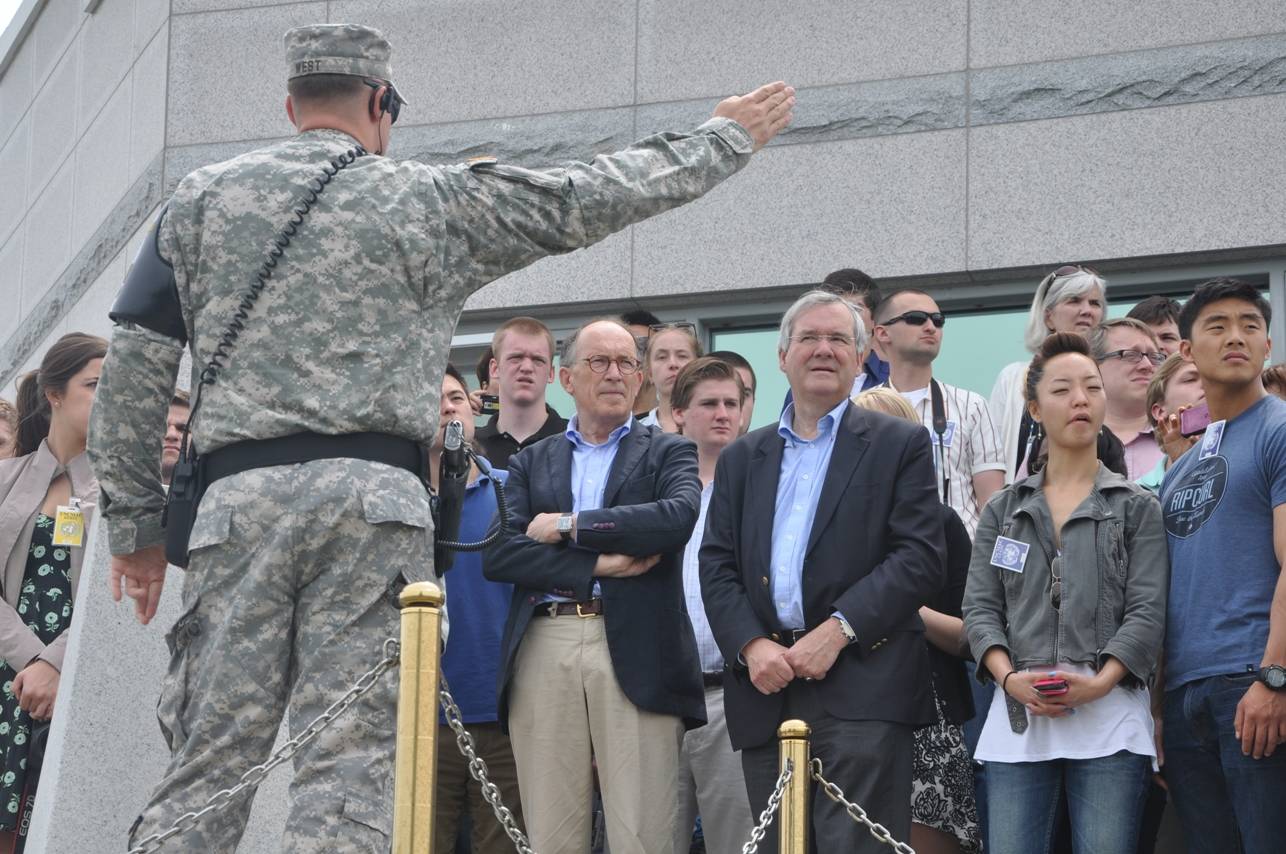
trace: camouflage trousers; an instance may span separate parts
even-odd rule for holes
[[[172,661],[158,703],[158,720],[171,749],[172,761],[131,834],[133,843],[168,827],[182,814],[195,809],[269,756],[284,714],[292,734],[303,729],[383,657],[383,641],[399,636],[395,595],[404,580],[432,579],[428,495],[410,473],[356,460],[327,460],[249,471],[216,482],[205,495],[194,527],[184,612],[167,637]],[[388,852],[390,844],[397,677],[393,671],[295,757],[288,815],[280,852]],[[247,796],[171,842],[174,851],[233,852],[244,830],[253,796]]]

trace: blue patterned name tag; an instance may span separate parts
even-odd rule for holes
[[[996,541],[991,559],[991,564],[999,568],[1019,573],[1023,572],[1025,562],[1030,546],[1026,544],[1000,535]]]

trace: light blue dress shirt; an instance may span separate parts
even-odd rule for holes
[[[703,672],[714,673],[722,671],[723,667],[722,655],[713,637],[704,606],[700,584],[698,556],[702,542],[706,518],[713,488],[713,483],[704,486],[701,495],[699,516],[691,538],[685,547],[683,563],[683,588],[688,612],[695,634],[699,658]]]
[[[847,398],[819,420],[816,437],[810,440],[801,439],[792,429],[794,404],[788,405],[780,419],[778,432],[785,442],[782,458],[773,520],[770,575],[773,604],[782,628],[787,630],[811,628],[805,625],[802,585],[803,562],[826,474],[833,453],[839,425],[849,403]]]
[[[604,443],[596,445],[586,441],[578,429],[578,416],[573,415],[564,434],[572,446],[571,488],[573,499],[573,513],[601,509],[611,468],[623,437],[631,431],[632,417],[612,432]],[[567,602],[573,599],[546,593],[541,602]],[[595,580],[592,593],[596,597],[600,595],[600,586]]]

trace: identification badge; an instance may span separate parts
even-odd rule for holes
[[[1022,573],[1030,546],[1026,544],[1000,535],[995,544],[990,562],[993,566],[1013,572]]]
[[[1203,460],[1217,455],[1219,451],[1223,433],[1226,427],[1226,419],[1209,424],[1202,440],[1199,459]]]
[[[957,422],[953,421],[948,421],[941,438],[941,442],[942,446],[949,448],[953,446],[953,441],[957,426]],[[929,431],[932,444],[939,445],[939,435],[930,427],[926,427]]]
[[[82,547],[84,537],[84,515],[77,500],[73,499],[73,504],[69,506],[57,506],[52,544],[56,546]]]

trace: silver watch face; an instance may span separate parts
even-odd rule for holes
[[[572,520],[570,516],[561,516],[557,522],[557,530],[560,532],[570,532],[572,528]]]
[[[1279,690],[1286,686],[1286,669],[1278,667],[1265,668],[1264,675],[1264,682],[1271,688],[1275,690]]]

